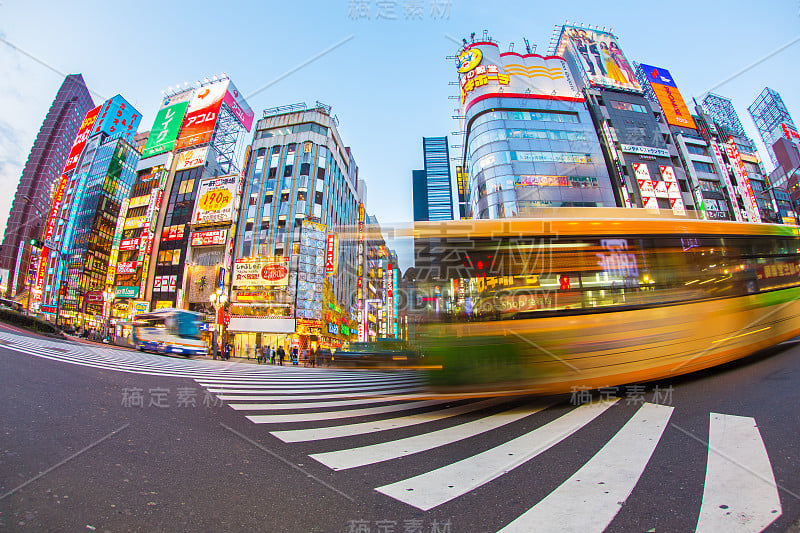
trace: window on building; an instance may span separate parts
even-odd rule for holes
[[[710,163],[696,161],[692,161],[694,168],[698,171],[712,174],[716,174],[714,167]]]

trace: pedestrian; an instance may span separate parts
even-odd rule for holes
[[[310,355],[311,359],[310,358],[310,362],[312,369],[316,364],[317,358],[320,354],[321,350],[321,346],[317,346],[316,350],[312,351]]]
[[[269,354],[269,346],[265,344],[262,349],[262,354],[259,359],[259,364],[263,359],[263,363],[266,365]]]
[[[231,355],[231,347],[230,343],[226,343],[225,345],[224,352],[224,358],[225,360],[229,360]]]
[[[280,366],[283,366],[283,362],[286,354],[283,348],[283,346],[279,346],[277,350],[277,354]]]
[[[298,363],[299,351],[297,347],[296,346],[292,348],[291,356],[292,364],[296,366]]]

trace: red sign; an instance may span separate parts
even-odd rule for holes
[[[267,265],[262,268],[261,273],[261,278],[268,281],[280,281],[288,275],[288,270],[285,266],[281,265]]]
[[[335,274],[337,265],[336,260],[337,244],[336,239],[336,235],[332,234],[328,234],[326,241],[326,260],[325,267],[326,275],[330,275]]]
[[[45,234],[45,240],[52,240],[60,204],[68,181],[67,175],[62,175],[51,205],[51,208]]]
[[[103,293],[99,291],[90,291],[85,294],[85,301],[88,303],[103,303]]]
[[[138,266],[138,261],[130,261],[126,262],[121,262],[117,264],[116,269],[116,274],[135,274]]]
[[[77,166],[78,160],[85,146],[87,140],[91,133],[92,128],[96,121],[99,113],[102,106],[99,106],[89,111],[88,111],[81,126],[78,131],[77,135],[71,149],[66,163],[63,172],[66,173],[72,170]]]
[[[230,325],[231,315],[231,314],[226,312],[224,313],[223,314],[223,323],[226,327]]]
[[[186,148],[210,142],[217,120],[218,115],[223,99],[228,87],[228,80],[222,80],[215,83],[198,88],[189,104],[186,117],[175,145],[176,149]]]
[[[140,238],[133,238],[131,239],[126,239],[121,241],[119,249],[121,251],[128,251],[138,249],[140,244]]]
[[[191,240],[191,245],[194,246],[223,245],[226,243],[227,229],[218,230],[192,233]]]

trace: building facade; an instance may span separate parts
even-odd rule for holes
[[[338,131],[338,119],[331,115],[331,107],[318,102],[312,107],[299,104],[268,109],[256,126],[243,181],[243,191],[234,240],[235,258],[231,280],[230,322],[228,332],[238,353],[251,354],[265,345],[306,350],[324,343],[335,346],[351,339],[356,327],[349,318],[355,302],[357,278],[357,221],[362,198],[353,154],[343,143]],[[334,309],[340,323],[332,324],[326,319]]]
[[[501,52],[496,42],[486,41],[466,43],[457,56],[464,137],[460,175],[468,180],[468,186],[459,188],[468,196],[467,206],[471,218],[497,218],[533,215],[538,208],[580,206],[592,207],[615,206],[614,193],[597,135],[583,95],[578,88],[565,59],[561,57]]]
[[[31,261],[31,240],[37,240],[41,238],[51,200],[52,188],[57,184],[69,156],[71,148],[85,115],[94,105],[81,74],[67,75],[60,87],[40,129],[24,167],[9,214],[0,254],[0,269],[7,269],[8,289],[7,296],[14,297],[29,285],[29,268]]]
[[[128,196],[140,154],[131,143],[142,115],[122,96],[118,95],[86,113],[55,191],[44,233],[43,246],[37,268],[36,280],[32,292],[32,308],[52,316],[58,321],[59,315],[67,317],[70,322],[101,327],[104,310],[103,295],[106,291],[115,231],[124,199]]]
[[[424,170],[412,170],[414,218],[415,221],[440,220],[453,220],[453,201],[451,184],[450,161],[448,138],[444,137],[423,137],[423,150]]]
[[[772,146],[777,140],[786,136],[791,137],[793,132],[796,138],[800,139],[797,128],[790,114],[779,93],[766,86],[753,103],[748,107],[748,111],[756,126],[769,154],[774,166],[779,166],[779,162]]]

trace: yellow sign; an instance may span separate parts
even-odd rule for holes
[[[215,211],[220,210],[227,206],[232,200],[232,192],[223,188],[209,190],[204,194],[203,194],[199,202],[199,207],[204,210],[209,211]]]
[[[467,72],[469,73],[460,80],[461,88],[461,92],[460,99],[462,104],[464,104],[467,93],[479,87],[487,85],[490,80],[496,81],[501,85],[510,85],[510,75],[500,73],[497,65],[488,65],[479,67],[473,71]]]
[[[471,70],[481,62],[482,58],[482,53],[480,49],[476,48],[469,48],[461,53],[458,58],[458,64],[457,69],[459,73],[465,73]]]
[[[142,227],[144,227],[146,220],[146,216],[142,216],[136,217],[126,219],[123,226],[123,229],[132,229]]]

